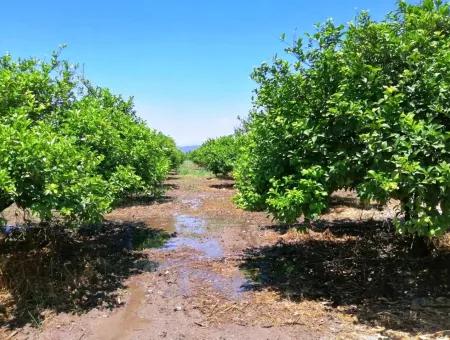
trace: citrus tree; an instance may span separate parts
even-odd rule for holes
[[[157,135],[163,148],[165,155],[169,158],[170,162],[171,169],[175,171],[178,169],[185,159],[185,154],[177,146],[174,139],[158,131]]]
[[[246,124],[243,146],[235,171],[238,193],[236,200],[240,206],[248,209],[269,211],[280,221],[293,223],[302,215],[307,219],[316,217],[327,209],[331,193],[338,189],[353,189],[364,199],[372,199],[384,203],[391,199],[397,199],[402,203],[398,212],[406,218],[397,224],[399,231],[428,236],[438,235],[446,231],[450,223],[449,209],[450,123],[450,14],[448,2],[425,0],[416,6],[400,1],[397,10],[378,23],[363,11],[349,26],[337,25],[330,21],[318,26],[316,32],[294,42],[286,51],[293,62],[276,57],[272,64],[264,64],[253,72],[253,78],[258,84],[253,109]]]
[[[67,136],[74,136],[79,147],[87,147],[102,157],[98,170],[106,180],[121,178],[122,192],[128,192],[147,191],[151,193],[158,189],[160,184],[164,179],[171,166],[171,162],[165,151],[164,146],[157,132],[151,129],[128,112],[130,103],[126,103],[119,97],[114,96],[107,89],[95,89],[78,101],[68,110],[58,116],[59,132]]]
[[[178,164],[179,151],[172,139],[148,127],[135,113],[132,100],[125,100],[106,89],[94,87],[87,81],[78,76],[75,68],[65,61],[61,61],[55,52],[49,62],[33,59],[15,60],[9,55],[0,58],[0,212],[13,203],[36,214],[44,221],[50,221],[55,217],[71,222],[75,227],[81,223],[97,221],[117,202],[126,195],[138,193],[154,195],[161,191],[163,181],[171,168]]]
[[[227,175],[232,172],[236,161],[239,150],[239,137],[236,135],[227,135],[229,136],[224,136],[213,139],[209,139],[205,142],[197,149],[193,151],[189,154],[189,158],[197,164],[211,171],[216,175]]]

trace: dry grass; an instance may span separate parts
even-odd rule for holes
[[[20,327],[27,323],[38,325],[49,312],[64,312],[81,313],[97,307],[104,308],[112,308],[119,304],[119,292],[123,287],[123,281],[129,276],[145,271],[155,270],[157,264],[149,260],[144,254],[132,251],[133,246],[140,247],[140,242],[149,242],[158,246],[167,236],[163,232],[136,225],[122,225],[106,224],[97,230],[75,233],[58,229],[53,230],[51,239],[43,237],[43,233],[38,228],[27,231],[25,236],[5,240],[0,246],[0,302],[2,307],[0,311],[0,325],[12,328]]]

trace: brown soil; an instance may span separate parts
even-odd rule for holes
[[[408,338],[443,338],[450,336],[450,256],[446,241],[441,240],[436,250],[428,257],[414,258],[409,255],[410,239],[395,236],[389,219],[394,216],[395,204],[383,210],[373,206],[361,207],[352,193],[336,192],[331,210],[305,232],[302,225],[292,228],[274,224],[264,213],[245,212],[236,208],[231,201],[234,192],[232,180],[176,175],[169,180],[167,196],[157,202],[130,201],[107,216],[108,222],[95,233],[85,231],[76,236],[71,247],[64,248],[65,257],[54,257],[45,245],[34,250],[11,255],[6,246],[3,251],[1,303],[3,316],[1,337],[24,339],[300,339],[332,338],[349,339]],[[54,274],[51,266],[67,268],[66,273]],[[22,264],[18,269],[23,275],[15,275],[19,257]]]

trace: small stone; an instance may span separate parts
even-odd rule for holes
[[[174,311],[181,311],[182,309],[182,307],[180,306],[176,306],[174,309]]]

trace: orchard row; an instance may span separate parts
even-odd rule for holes
[[[32,212],[44,223],[56,219],[74,226],[97,221],[116,204],[130,195],[155,195],[161,191],[163,182],[169,171],[179,165],[183,157],[172,139],[150,128],[137,117],[133,109],[133,102],[112,94],[109,90],[92,85],[78,74],[75,67],[64,61],[55,53],[50,62],[28,59],[15,61],[8,54],[0,59],[0,211],[14,203]]]
[[[236,180],[238,205],[248,210],[265,210],[282,222],[293,223],[302,216],[307,220],[315,218],[328,209],[331,194],[340,189],[354,190],[363,201],[375,200],[382,204],[392,200],[399,202],[397,225],[398,231],[424,236],[441,235],[450,228],[450,6],[442,1],[425,0],[415,6],[400,0],[397,10],[378,23],[363,11],[349,26],[337,25],[330,21],[318,26],[314,33],[295,41],[286,51],[286,60],[278,57],[270,64],[264,64],[253,72],[253,79],[258,83],[253,109],[240,130],[235,135],[209,141],[191,155],[193,160],[217,173],[232,172]]]

